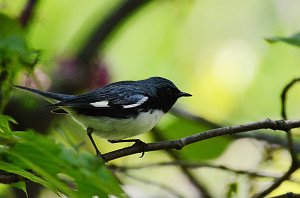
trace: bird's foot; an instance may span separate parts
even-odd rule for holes
[[[148,145],[144,142],[139,139],[129,139],[125,140],[107,140],[111,143],[116,143],[129,142],[133,142],[135,143],[131,146],[135,147],[133,146],[138,146],[140,148],[142,155],[140,157],[141,159],[144,155],[145,151],[149,150],[148,149]]]

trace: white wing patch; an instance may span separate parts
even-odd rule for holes
[[[125,108],[131,108],[139,106],[148,100],[148,97],[146,96],[144,97],[137,102],[137,103],[126,105],[122,105],[124,109]]]
[[[89,104],[95,107],[111,107],[108,105],[109,101],[100,101],[91,103]]]
[[[131,108],[136,107],[142,104],[148,100],[148,97],[146,96],[142,98],[137,102],[137,103],[125,105],[122,105],[123,108]],[[91,106],[102,108],[100,107],[104,108],[103,107],[105,108],[106,107],[111,107],[107,104],[109,104],[109,101],[98,101],[96,102],[90,103],[90,105],[93,105]]]

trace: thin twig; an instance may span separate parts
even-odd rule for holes
[[[290,129],[286,131],[287,144],[292,160],[290,167],[286,173],[281,177],[277,179],[267,188],[261,192],[253,196],[256,198],[262,198],[264,197],[280,186],[285,180],[289,179],[292,174],[297,170],[300,168],[300,166],[298,158],[297,159],[297,154],[294,148],[293,138],[292,136],[291,129]],[[284,88],[281,95],[281,115],[284,120],[287,120],[286,106],[287,94],[294,84],[300,81],[300,78],[295,78],[297,79],[294,79],[284,87]]]
[[[297,167],[291,166],[287,172],[282,176],[280,178],[276,179],[272,185],[260,193],[253,196],[253,198],[263,198],[265,197],[270,193],[281,185],[284,181],[289,179],[290,177],[299,167]]]
[[[269,129],[276,130],[287,131],[291,129],[300,127],[300,120],[275,120],[267,119],[262,121],[251,123],[241,125],[233,126],[226,127],[214,129],[199,133],[179,139],[175,140],[158,142],[156,143],[151,143],[147,144],[147,148],[143,150],[146,152],[160,150],[173,149],[181,149],[185,146],[193,143],[212,138],[225,135],[230,135],[238,133],[247,132],[260,129]],[[108,161],[133,154],[142,152],[142,149],[138,146],[135,145],[128,147],[114,151],[104,154],[105,159]]]
[[[300,81],[300,78],[296,78],[286,85],[283,90],[281,96],[281,113],[282,119],[287,120],[286,106],[287,94],[290,89],[291,89],[294,84]],[[287,136],[288,148],[290,152],[292,159],[292,167],[293,165],[293,164],[297,164],[298,162],[297,154],[294,149],[293,145],[293,140],[292,135],[290,130],[288,131],[287,132]]]
[[[287,94],[291,87],[296,83],[300,81],[300,78],[296,78],[294,79],[285,86],[282,92],[281,97],[281,117],[286,120],[287,119],[286,110],[286,104]]]

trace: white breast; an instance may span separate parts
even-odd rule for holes
[[[136,118],[124,119],[119,119],[113,118],[115,119],[104,117],[99,117],[83,116],[79,114],[71,114],[74,120],[84,127],[85,129],[89,127],[94,129],[93,133],[103,138],[110,140],[119,140],[138,135],[149,131],[157,124],[164,114],[161,110],[155,110],[153,111],[143,112],[139,114]]]

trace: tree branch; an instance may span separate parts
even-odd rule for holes
[[[260,193],[256,195],[253,196],[253,198],[263,198],[265,197],[274,190],[280,186],[283,181],[284,183],[284,181],[289,179],[292,174],[300,167],[298,166],[291,166],[287,172],[281,177],[276,179],[272,185]]]
[[[281,96],[281,115],[284,120],[287,120],[286,105],[287,94],[290,89],[291,89],[294,84],[300,81],[300,78],[296,78],[286,85],[283,90]],[[293,144],[294,146],[292,135],[290,131],[288,131],[287,134],[288,149],[289,149],[292,159],[292,165],[290,166],[293,166],[293,164],[297,164],[298,163],[297,152],[296,154]]]
[[[291,157],[292,161],[290,167],[286,173],[281,177],[275,180],[273,184],[264,190],[260,193],[254,196],[256,198],[262,198],[264,197],[280,186],[285,180],[289,179],[292,174],[297,170],[300,168],[300,164],[298,159],[297,154],[294,148],[294,143],[291,131],[289,130],[288,129],[286,136],[287,140],[287,144]],[[297,79],[294,79],[284,87],[284,88],[281,95],[281,115],[284,120],[287,120],[286,105],[287,94],[294,84],[300,81],[300,78],[295,78]]]
[[[296,83],[300,81],[300,78],[296,78],[294,79],[285,86],[282,92],[281,97],[281,115],[283,119],[287,119],[286,108],[286,106],[287,94],[291,87]]]
[[[152,151],[171,149],[181,149],[185,146],[193,143],[212,138],[225,135],[229,135],[261,129],[268,129],[286,131],[286,132],[291,129],[300,127],[300,120],[275,120],[267,119],[262,121],[246,124],[236,126],[232,126],[214,129],[199,133],[179,139],[175,140],[158,142],[156,143],[150,143],[146,145],[148,146],[145,150],[145,152]],[[128,147],[114,151],[104,154],[105,160],[109,161],[126,156],[142,152],[142,150],[137,144],[132,146]]]
[[[254,133],[235,134],[231,136],[231,137],[235,139],[246,138],[250,138],[255,139],[260,141],[264,141],[270,144],[275,144],[288,149],[288,141],[285,134],[275,136],[271,134],[269,134],[263,133],[265,132],[261,130]],[[219,128],[224,127],[224,125],[217,123],[200,116],[194,114],[186,110],[179,108],[172,108],[170,112],[176,116],[189,120],[193,121],[198,124],[202,126],[204,126],[212,128]],[[293,145],[293,149],[294,149],[296,153],[300,153],[300,145],[299,141],[295,142],[294,140]]]

